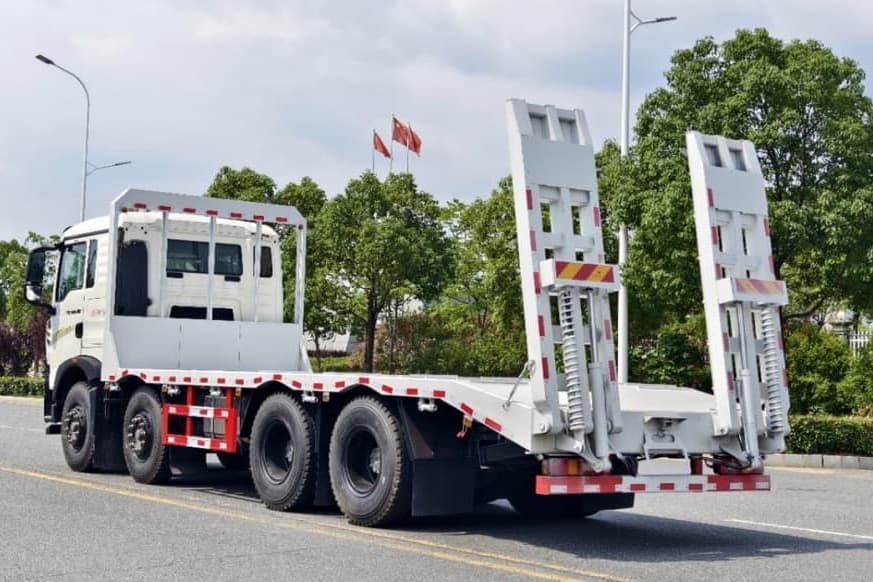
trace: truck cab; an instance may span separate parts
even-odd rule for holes
[[[257,226],[249,222],[225,219],[215,220],[214,253],[210,253],[209,218],[181,213],[166,215],[166,246],[162,254],[162,213],[131,212],[120,214],[117,253],[114,270],[109,268],[109,219],[105,216],[91,219],[67,228],[58,246],[35,249],[31,254],[28,267],[28,301],[50,310],[46,338],[46,357],[49,368],[48,389],[45,396],[46,421],[60,423],[60,414],[66,392],[77,381],[99,381],[102,361],[108,292],[114,288],[115,314],[133,317],[161,317],[173,319],[208,319],[210,260],[214,269],[211,310],[213,320],[282,322],[284,306],[279,238],[275,230],[267,226],[261,226],[261,244],[256,246]],[[110,286],[110,273],[114,273],[114,284]]]

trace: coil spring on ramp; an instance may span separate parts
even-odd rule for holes
[[[763,374],[767,397],[766,401],[767,425],[769,431],[775,433],[785,431],[785,404],[783,398],[783,386],[782,365],[779,357],[777,316],[775,307],[769,306],[761,310],[761,331],[764,343],[763,362]]]
[[[572,432],[585,431],[585,404],[584,400],[587,396],[583,383],[587,378],[584,367],[584,357],[580,357],[579,346],[576,335],[577,331],[577,322],[581,323],[581,314],[579,302],[578,291],[572,288],[566,288],[559,293],[559,318],[562,335],[563,361],[565,372],[568,401],[568,427]]]

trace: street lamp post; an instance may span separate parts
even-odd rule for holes
[[[625,0],[624,5],[623,62],[622,75],[622,106],[620,150],[622,159],[628,155],[630,133],[629,122],[629,90],[630,68],[630,45],[631,35],[638,27],[648,24],[660,23],[676,20],[676,16],[641,19],[631,10],[631,0]],[[626,287],[622,281],[619,289],[618,310],[618,383],[624,383],[628,382],[628,300]],[[628,250],[628,232],[626,224],[621,224],[619,228],[619,253],[618,262],[621,267],[626,262]]]
[[[89,175],[99,170],[119,166],[131,164],[131,161],[119,162],[102,166],[98,166],[90,163],[88,159],[89,136],[90,124],[90,96],[87,88],[81,78],[71,71],[59,65],[49,58],[39,53],[35,58],[46,65],[52,66],[67,74],[75,79],[84,91],[86,106],[85,125],[83,155],[81,193],[81,198],[80,221],[84,221],[85,217],[87,185],[87,180]]]

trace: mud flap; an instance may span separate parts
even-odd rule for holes
[[[182,447],[170,446],[169,456],[170,460],[170,467],[172,476],[187,476],[206,471],[206,450]]]
[[[123,444],[123,404],[120,399],[113,399],[107,398],[104,390],[99,386],[91,386],[88,391],[91,411],[94,415],[95,443],[94,463],[97,469],[107,472],[126,472],[126,466],[124,461],[122,448]]]
[[[446,459],[419,460],[413,461],[413,484],[412,513],[414,517],[457,514],[473,511],[478,465],[475,459],[465,458],[448,458]]]

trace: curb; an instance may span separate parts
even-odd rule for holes
[[[827,469],[840,469],[873,470],[873,457],[842,455],[812,454],[773,454],[766,457],[765,464],[774,467],[785,467]]]

